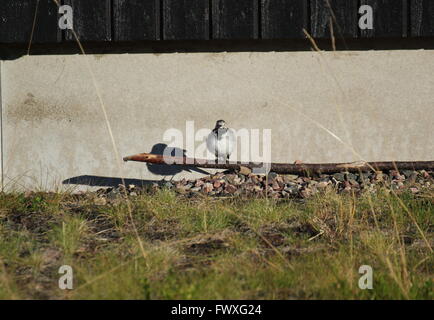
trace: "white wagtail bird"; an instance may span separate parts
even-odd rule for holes
[[[233,130],[226,127],[226,124],[224,120],[217,120],[215,127],[208,136],[207,141],[207,147],[210,152],[216,156],[216,161],[218,162],[222,160],[227,163],[236,143],[236,139],[235,134]]]

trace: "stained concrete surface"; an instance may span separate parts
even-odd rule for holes
[[[103,184],[118,183],[121,177],[143,181],[199,176],[198,172],[177,170],[170,172],[156,171],[141,163],[122,163],[116,156],[97,94],[99,90],[120,156],[149,151],[156,145],[170,142],[163,141],[163,133],[172,127],[185,133],[187,120],[194,121],[195,129],[212,128],[217,119],[225,119],[229,126],[236,129],[272,129],[272,162],[291,162],[298,159],[308,162],[335,162],[360,160],[433,160],[434,156],[434,54],[432,50],[392,51],[217,53],[195,53],[27,56],[1,63],[2,137],[3,184],[7,189],[32,188],[49,189],[70,187],[81,183],[86,186],[88,177],[99,177]],[[192,153],[188,145],[175,145]],[[343,145],[333,134],[343,140]]]

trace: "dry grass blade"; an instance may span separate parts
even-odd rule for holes
[[[76,32],[72,29],[71,31],[79,47],[82,54],[85,58],[86,66],[89,73],[90,74],[95,91],[98,98],[100,108],[103,113],[106,126],[109,133],[110,138],[119,172],[124,172],[121,165],[122,161],[122,158],[119,153],[113,133],[111,125],[108,116],[105,104],[103,100],[101,92],[93,71],[83,46],[78,37]],[[129,199],[126,196],[125,198],[128,208],[130,219],[134,229],[135,234],[144,258],[146,258],[146,253],[141,239],[138,233],[136,224],[135,224]],[[53,0],[57,6],[61,6],[58,0]],[[126,185],[123,176],[125,175],[121,175],[123,185]]]

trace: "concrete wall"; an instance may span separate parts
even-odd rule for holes
[[[117,163],[91,74],[92,71],[106,109],[120,156],[150,151],[155,144],[163,142],[163,132],[171,127],[185,131],[185,120],[194,120],[197,128],[212,127],[217,119],[224,118],[232,128],[272,128],[272,161],[285,162],[301,159],[305,162],[330,162],[359,160],[356,155],[320,127],[318,123],[332,131],[352,146],[365,160],[434,160],[434,52],[421,50],[405,51],[246,53],[198,53],[94,55],[30,56],[1,62],[2,136],[3,185],[7,188],[36,188],[51,189],[57,186],[65,186],[65,179],[74,178],[71,182],[87,184],[85,180],[76,177],[91,176],[104,177],[95,184],[104,185],[116,181],[108,178],[159,179],[164,177],[151,173],[143,163]],[[175,172],[175,179],[192,174],[185,172]]]

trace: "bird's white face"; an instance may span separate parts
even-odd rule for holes
[[[218,120],[216,123],[216,128],[225,128],[226,126],[226,124],[224,120]]]

